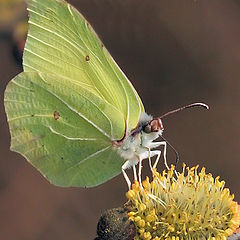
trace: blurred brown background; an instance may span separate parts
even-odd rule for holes
[[[177,107],[197,101],[204,101],[210,105],[210,110],[196,109],[187,110],[164,119],[165,129],[164,135],[180,154],[180,162],[184,161],[190,166],[198,164],[207,168],[207,172],[211,172],[215,176],[220,175],[235,196],[236,200],[240,201],[239,177],[240,157],[240,39],[240,1],[180,0],[171,1],[155,0],[130,1],[122,0],[69,0],[90,22],[118,63],[136,88],[144,103],[147,112],[157,116]],[[6,85],[20,70],[13,57],[11,33],[20,18],[21,6],[15,19],[1,25],[0,46],[0,98],[0,151],[0,239],[9,240],[13,239],[26,240],[47,240],[58,239],[85,240],[94,238],[98,219],[102,211],[106,209],[121,206],[125,201],[125,193],[127,186],[121,175],[102,185],[91,189],[73,188],[61,188],[51,185],[32,167],[20,155],[9,151],[10,139],[3,103],[3,95]],[[174,162],[175,155],[168,149],[168,156],[169,162]],[[0,4],[4,4],[4,0],[0,0]],[[144,171],[148,170],[147,163]]]

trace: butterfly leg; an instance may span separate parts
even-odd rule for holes
[[[166,155],[167,143],[164,141],[160,141],[162,142],[154,142],[151,144],[151,148],[155,148],[162,145],[164,148],[163,147],[164,155],[164,163],[166,167],[169,170],[170,169],[167,163]],[[161,151],[159,155],[158,155],[156,160],[153,166],[153,168],[157,168],[156,167],[160,158]],[[178,173],[176,170],[176,168],[174,171],[177,178],[179,174]]]
[[[149,166],[151,171],[153,171],[153,169],[151,159],[151,148],[147,147],[145,147],[145,148],[148,153],[148,157],[147,157],[149,161]],[[143,159],[145,158],[143,153],[142,155],[141,155]]]
[[[149,149],[146,149],[148,150],[139,155],[139,162],[138,179],[139,183],[141,188],[143,189],[142,184],[141,174],[142,170],[142,160],[147,158],[149,159],[149,163],[151,171],[153,172],[153,168],[151,163],[151,159],[152,157],[157,155],[157,161],[159,160],[161,153],[161,151],[159,150],[149,151]]]
[[[148,157],[150,170],[153,172],[153,169],[151,159],[151,149],[149,148],[147,148],[148,152]]]
[[[167,163],[166,153],[167,147],[167,143],[164,141],[160,142],[161,144],[162,146],[163,144],[163,149],[164,163],[167,169],[169,170],[170,169]]]
[[[136,167],[137,166],[133,165],[133,169],[134,177],[134,181],[137,181],[137,174]]]
[[[130,162],[129,164],[129,160],[127,160],[122,166],[122,172],[125,179],[127,183],[129,189],[131,189],[131,182],[128,176],[127,175],[125,170],[129,168]]]
[[[153,169],[156,168],[157,165],[161,155],[161,151],[159,149],[157,156],[157,157],[153,166]]]
[[[167,143],[164,141],[160,141],[162,142],[155,142],[151,143],[150,148],[155,148],[161,146],[163,146],[163,150],[164,164],[169,171],[169,167],[167,163],[166,153],[167,147]],[[154,166],[155,168],[159,160],[160,156],[159,154],[159,158],[158,156],[154,164]],[[160,153],[161,155],[161,150]]]
[[[141,177],[142,167],[142,158],[140,158],[139,161],[139,168],[138,175],[138,179],[141,189],[143,189]]]
[[[136,167],[135,166],[139,161],[137,157],[133,157],[133,158],[126,161],[122,166],[122,172],[125,179],[130,190],[131,188],[131,182],[125,170],[131,168],[129,167],[133,167],[134,179],[134,180],[138,180],[137,179]]]

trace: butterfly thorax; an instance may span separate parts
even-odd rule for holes
[[[117,151],[121,156],[122,157],[127,160],[133,160],[134,164],[136,164],[139,160],[140,159],[144,159],[146,154],[145,155],[143,154],[147,152],[152,148],[152,144],[155,139],[156,139],[161,135],[163,131],[163,127],[161,119],[157,118],[153,118],[152,116],[145,113],[142,113],[138,124],[136,128],[126,133],[126,135],[123,140],[121,140],[120,144],[116,144],[115,147]]]

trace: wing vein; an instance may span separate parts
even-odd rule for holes
[[[72,34],[72,36],[74,36],[81,39],[81,40],[85,46],[93,56],[95,56],[97,60],[101,63],[100,59],[98,57],[88,46],[84,41],[80,34],[79,36],[79,34],[78,31],[75,32],[66,25],[65,26],[64,22],[59,20],[59,18],[57,18],[52,15],[51,14],[52,18],[56,21],[54,22],[59,28],[60,30],[63,25],[68,31],[68,32]],[[75,18],[71,10],[71,8],[70,4],[67,5],[68,10],[70,13],[72,18],[76,28],[76,26],[77,26]],[[29,9],[29,11],[35,13],[35,14],[40,16],[50,21],[52,21],[51,19],[37,12],[32,9]],[[84,47],[80,45],[76,42],[74,40],[74,42],[76,45],[77,46],[84,51],[85,49]],[[83,17],[84,21],[85,24],[86,22],[86,21]],[[59,24],[56,23],[58,22]],[[40,3],[39,5],[41,5]]]
[[[96,103],[95,103],[89,98],[85,96],[79,92],[77,93],[80,95],[92,104],[102,113],[109,123],[110,126],[111,136],[113,136],[113,128],[111,120],[109,118],[105,113],[105,112],[100,109]],[[40,73],[39,75],[42,80],[46,83],[47,83],[47,80],[46,82],[42,74]]]
[[[43,44],[56,50],[57,51],[58,51],[63,55],[67,55],[64,52],[60,51],[60,49],[48,43],[47,42],[40,39],[30,34],[28,34],[28,37],[35,39],[34,40],[39,42]],[[64,45],[60,42],[55,39],[56,42],[60,45],[68,50],[74,55],[76,55],[74,56],[78,59],[82,56],[80,56],[70,48],[69,49],[68,45]]]
[[[31,89],[24,86],[18,83],[13,79],[12,78],[11,83],[13,83],[18,86],[29,91],[31,91]]]
[[[76,164],[70,167],[65,171],[67,171],[71,170],[71,169],[76,167],[82,164],[89,159],[105,151],[111,147],[112,146],[108,146],[104,148],[99,150],[96,152],[95,152],[92,154],[88,156],[82,160],[80,161]]]
[[[60,58],[55,55],[55,56],[42,50],[42,52],[48,54],[48,55],[53,57],[61,61],[62,62],[67,63],[65,64],[70,65],[81,71],[83,71],[83,69],[82,69],[76,65],[73,64],[69,62],[63,60],[63,58]],[[58,65],[55,64],[55,63],[48,60],[42,56],[36,53],[25,47],[25,51],[29,52],[34,55],[42,59],[47,62],[48,62],[53,65],[57,67]]]
[[[54,96],[66,106],[72,111],[74,112],[90,124],[94,127],[104,135],[110,139],[112,138],[104,131],[98,126],[90,120],[85,116],[76,110],[76,109],[69,105],[69,104],[56,94],[50,91],[50,90],[44,89],[52,95]],[[43,76],[39,75],[42,80],[45,81],[42,77]]]
[[[30,115],[20,115],[22,116],[18,116],[13,118],[8,118],[8,122],[9,122],[23,118],[27,118],[32,116]]]
[[[101,64],[101,61],[98,56],[94,53],[95,52],[91,50],[81,36],[77,30],[76,33],[74,32],[70,29],[69,29],[72,33],[81,39],[81,40],[85,46],[94,57],[95,55],[95,57]],[[72,17],[75,27],[77,28],[77,23],[75,18],[71,11],[70,7],[71,7],[68,3],[68,9]],[[87,23],[84,17],[83,18],[84,27],[88,26],[87,25]],[[88,34],[85,35],[88,37]],[[90,40],[89,42],[91,42]]]
[[[75,50],[80,52],[82,56],[83,55],[84,57],[84,53],[80,51],[79,47],[78,49],[78,44],[76,44],[76,43],[72,41],[72,42],[63,36],[49,29],[29,20],[29,24],[35,25],[36,26],[50,33],[59,37],[71,45]]]
[[[82,141],[95,141],[98,139],[94,138],[78,138],[80,137],[76,138],[67,136],[56,131],[50,126],[48,126],[48,127],[52,133],[58,135],[67,139],[67,140]]]
[[[80,36],[78,35],[70,29],[70,28],[57,18],[52,15],[53,19],[57,22],[53,22],[60,28],[58,29],[62,30],[61,34],[62,33],[66,30],[65,29],[61,29],[62,25],[63,26],[71,33],[72,33],[73,36],[78,37]],[[78,47],[83,50],[85,50],[84,47],[83,47],[76,42],[71,38],[71,41],[76,45],[75,47],[79,50],[77,47]],[[49,21],[53,21],[52,20],[46,17],[39,13],[38,13],[31,9],[29,9],[29,11],[34,13],[49,20]],[[60,35],[56,33],[57,36],[61,37],[61,35]],[[55,33],[53,32],[52,31],[48,29],[49,32]],[[47,30],[47,29],[43,27],[42,29],[43,29]],[[82,50],[81,54],[84,55]],[[30,22],[28,23],[34,23],[32,22],[28,21]],[[63,37],[62,37],[62,38],[67,39]],[[59,24],[56,23],[58,22]]]
[[[18,100],[6,99],[5,97],[4,102],[10,102],[21,103],[28,104],[28,102]]]
[[[108,63],[109,65],[113,71],[113,72],[117,78],[121,85],[123,89],[125,97],[126,97],[127,107],[127,118],[126,120],[128,124],[129,120],[129,100],[128,95],[127,93],[124,85],[116,72],[109,62]],[[114,60],[112,58],[113,63],[118,67]],[[126,76],[122,73],[125,79],[126,79]],[[106,59],[108,60],[107,57]]]
[[[29,65],[24,62],[23,63],[24,66],[29,68],[33,70],[34,71],[38,71],[38,69],[34,68],[34,67]]]
[[[71,30],[69,31],[72,31],[74,35],[81,39],[82,43],[84,44],[86,49],[88,49],[89,53],[91,53],[96,59],[99,64],[99,65],[97,64],[93,61],[90,63],[94,66],[91,68],[96,68],[96,72],[95,70],[94,73],[97,78],[100,83],[101,81],[102,86],[109,94],[113,102],[114,100],[114,95],[112,91],[108,88],[105,87],[108,85],[104,84],[103,84],[101,77],[95,73],[100,72],[102,72],[103,68],[104,70],[104,65],[103,63],[95,53],[95,52],[91,50],[92,49],[88,47],[88,45],[83,39],[77,30],[77,23],[75,18],[73,14],[69,4],[68,5],[68,9],[72,17],[72,19],[76,29],[76,33]],[[101,94],[102,98],[104,99],[111,104],[112,103],[106,100],[106,99],[101,93],[93,81],[91,81],[93,85],[99,94]],[[87,22],[83,17],[84,22],[84,26],[86,30],[88,30],[88,26]],[[89,38],[89,34],[86,34],[87,39],[88,37],[88,41],[90,44],[92,40],[90,39]],[[94,38],[94,30],[92,30],[92,34]],[[91,79],[87,73],[86,73],[88,76],[90,80],[92,80]],[[120,109],[120,107],[118,104],[118,108]],[[100,41],[99,38],[98,40]]]

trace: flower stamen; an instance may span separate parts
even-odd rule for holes
[[[213,178],[211,174],[206,174],[205,167],[198,171],[199,166],[190,168],[183,164],[183,169],[181,173],[177,173],[173,165],[168,171],[163,171],[161,175],[154,169],[152,182],[150,182],[148,177],[142,182],[143,190],[136,180],[131,189],[125,194],[129,202],[131,210],[128,214],[129,218],[134,221],[137,228],[137,234],[134,240],[151,240],[170,239],[174,240],[187,239],[206,239],[211,240],[224,239],[233,234],[240,225],[240,208],[237,202],[233,201],[234,197],[227,188],[224,188],[225,182],[220,180],[220,177]]]

